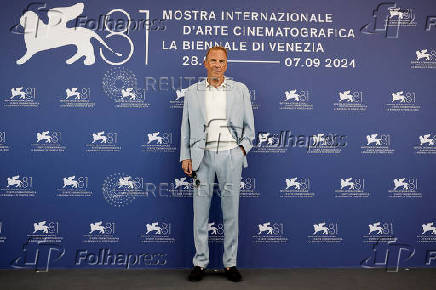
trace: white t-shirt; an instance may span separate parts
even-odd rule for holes
[[[206,131],[206,144],[205,149],[208,150],[220,151],[225,150],[232,149],[238,146],[236,140],[233,138],[227,125],[226,112],[226,90],[227,84],[226,80],[217,88],[209,84],[206,78],[206,84],[205,103],[207,124]]]

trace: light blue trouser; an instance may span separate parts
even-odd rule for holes
[[[221,206],[223,215],[224,235],[224,246],[223,263],[224,267],[229,267],[236,266],[238,243],[238,218],[240,185],[244,154],[239,146],[232,149],[220,151],[204,151],[204,156],[196,173],[201,185],[194,186],[193,199],[194,219],[193,223],[194,239],[196,253],[193,258],[193,265],[206,268],[209,263],[208,231],[209,211],[212,196],[216,173],[221,194]]]

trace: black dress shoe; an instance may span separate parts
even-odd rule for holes
[[[198,266],[194,266],[191,271],[191,272],[188,277],[188,280],[191,281],[198,281],[202,280],[205,273],[205,270]]]
[[[229,281],[238,282],[242,280],[242,277],[239,271],[236,267],[237,266],[233,266],[228,268],[230,269],[228,271],[226,267],[225,269],[224,267],[225,275]]]

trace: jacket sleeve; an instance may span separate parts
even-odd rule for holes
[[[247,154],[252,149],[255,136],[254,117],[251,102],[249,90],[245,84],[242,84],[244,107],[243,128],[242,137],[240,143],[244,148]]]
[[[186,91],[184,98],[183,112],[181,126],[180,148],[180,162],[187,159],[191,159],[190,144],[190,127],[188,109],[188,94]]]

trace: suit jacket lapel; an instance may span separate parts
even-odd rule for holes
[[[231,96],[230,84],[227,84],[229,85],[225,88],[226,98],[226,118],[229,123],[230,119],[230,114],[232,106],[231,101],[232,103],[233,98]]]
[[[197,98],[200,109],[200,113],[203,120],[203,122],[206,126],[206,116],[205,99],[205,95],[207,87],[206,86],[204,81],[200,83],[197,89]]]

